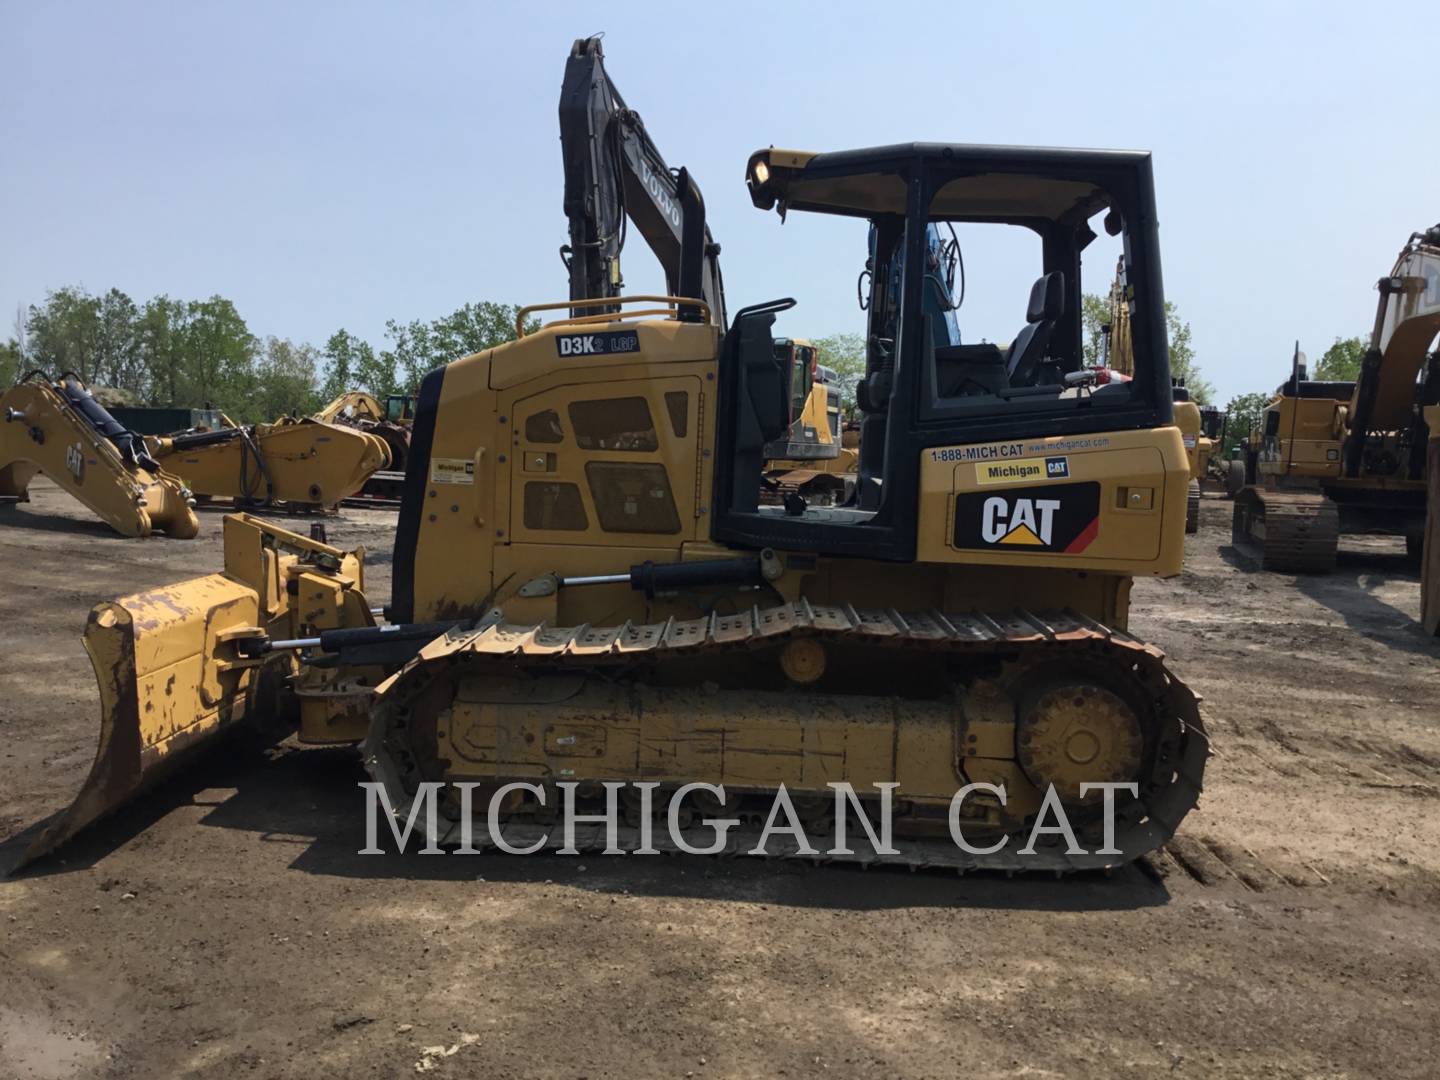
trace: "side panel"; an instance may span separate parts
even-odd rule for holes
[[[566,565],[530,565],[523,556],[507,558],[507,573],[497,577],[495,547],[559,541],[566,545],[594,542],[614,549],[613,561],[629,565],[623,551],[636,546],[662,547],[658,534],[600,530],[586,467],[607,453],[565,442],[574,423],[568,412],[572,401],[641,396],[647,401],[657,438],[670,431],[671,443],[654,451],[620,451],[611,458],[655,461],[678,450],[666,391],[688,396],[684,417],[685,477],[669,479],[680,531],[666,536],[677,556],[683,541],[706,533],[713,457],[714,368],[716,332],[711,326],[657,320],[652,322],[558,323],[491,351],[459,359],[425,377],[419,397],[397,536],[391,617],[398,621],[425,621],[481,614],[506,588],[518,588],[528,572],[566,571]],[[574,501],[525,522],[524,485],[532,479],[544,484],[550,476],[551,453],[555,470],[567,469],[567,482],[580,486],[588,532],[555,528]],[[606,478],[623,515],[636,479],[612,475]],[[552,410],[561,429],[561,444],[542,441],[543,421],[530,418]],[[602,429],[608,417],[605,408],[590,409],[590,416]],[[564,388],[589,386],[584,399]]]
[[[1126,574],[1172,576],[1181,570],[1189,469],[1179,428],[1167,427],[1154,430],[934,448],[924,451],[921,466],[921,502],[917,558],[923,562],[1055,567]]]

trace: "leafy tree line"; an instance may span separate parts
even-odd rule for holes
[[[434,321],[386,322],[386,344],[378,349],[341,328],[320,349],[308,343],[253,334],[233,303],[217,295],[204,300],[179,300],[163,295],[138,304],[118,288],[97,296],[74,286],[49,292],[43,304],[31,306],[17,316],[14,336],[0,346],[0,388],[36,368],[52,375],[71,370],[91,385],[112,387],[137,404],[187,407],[214,406],[240,421],[269,421],[286,414],[306,416],[340,393],[359,388],[381,397],[391,393],[413,392],[426,372],[457,358],[513,339],[517,307],[486,301],[468,304]]]

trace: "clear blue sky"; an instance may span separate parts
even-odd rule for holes
[[[563,298],[567,287],[556,249],[565,241],[556,106],[565,57],[573,38],[603,29],[609,71],[672,164],[689,166],[704,188],[732,308],[787,293],[802,300],[783,328],[796,336],[860,329],[853,284],[863,258],[863,234],[839,223],[776,219],[751,207],[741,180],[748,153],[767,144],[824,150],[914,139],[1146,148],[1155,152],[1167,293],[1193,327],[1200,364],[1223,398],[1281,382],[1295,337],[1315,359],[1336,336],[1369,332],[1375,285],[1409,232],[1440,220],[1440,158],[1435,81],[1419,51],[1434,44],[1434,18],[1352,4],[959,4],[571,5],[409,4],[49,4],[0,1],[0,332],[8,334],[14,310],[67,283],[148,296],[231,297],[254,332],[320,343],[338,326],[381,343],[385,319],[433,318],[475,298],[524,303]],[[960,315],[966,338],[1006,339],[1020,324],[1029,276],[1005,251],[967,240],[973,294]],[[632,292],[659,281],[633,232],[625,266]]]

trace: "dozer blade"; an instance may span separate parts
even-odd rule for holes
[[[97,605],[90,614],[83,639],[97,678],[101,705],[101,725],[97,750],[89,775],[71,805],[44,824],[7,871],[15,870],[57,848],[81,829],[124,804],[167,773],[187,755],[241,721],[262,698],[259,692],[276,663],[290,664],[288,657],[272,658],[263,666],[237,658],[231,640],[237,632],[257,626],[258,601],[255,589],[218,573]]]

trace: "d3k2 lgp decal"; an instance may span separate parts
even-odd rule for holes
[[[1072,554],[1083,552],[1098,535],[1101,484],[1096,482],[1023,487],[1002,492],[967,492],[957,495],[953,544],[958,548],[1051,551]]]
[[[622,353],[635,353],[640,351],[638,335],[634,330],[593,333],[589,334],[563,334],[556,337],[557,354],[562,357]]]

